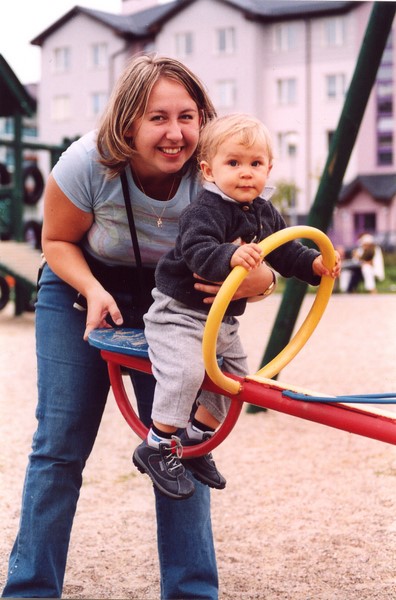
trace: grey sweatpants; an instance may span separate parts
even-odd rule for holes
[[[156,384],[152,414],[152,419],[160,423],[182,428],[187,426],[193,404],[202,384],[205,373],[202,352],[202,339],[207,316],[204,312],[194,310],[162,293],[156,287],[153,291],[154,302],[144,318],[145,326],[145,334],[149,347],[149,355]],[[247,358],[238,335],[239,321],[233,317],[226,317],[220,328],[217,344],[217,355],[223,357],[222,370],[241,376],[247,374]],[[223,396],[203,390],[199,397],[199,401],[220,423],[224,420],[231,400]]]

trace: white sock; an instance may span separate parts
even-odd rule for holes
[[[170,444],[171,440],[170,436],[166,437],[159,436],[159,435],[155,433],[151,427],[150,427],[146,440],[148,445],[155,448],[159,449],[159,444],[164,442],[165,443]]]
[[[189,439],[201,440],[203,439],[203,435],[205,432],[199,429],[193,425],[191,421],[189,421],[186,430],[187,435]]]

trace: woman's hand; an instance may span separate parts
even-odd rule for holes
[[[83,338],[86,342],[87,341],[89,333],[96,328],[111,328],[111,326],[106,320],[108,314],[116,325],[122,325],[123,319],[120,311],[113,297],[102,288],[102,290],[96,289],[95,292],[87,296],[87,314],[86,327]]]
[[[266,290],[268,289],[268,268],[264,263],[258,268],[249,272],[249,273],[242,282],[232,299],[233,300],[244,298],[249,298],[259,296]],[[211,282],[210,284],[197,281],[194,286],[194,288],[210,295],[202,300],[206,304],[212,304],[223,282]],[[202,281],[202,278],[198,274],[194,273],[195,278]]]

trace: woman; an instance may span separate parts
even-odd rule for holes
[[[86,342],[89,331],[98,327],[139,324],[152,299],[149,293],[153,285],[153,270],[158,260],[175,242],[179,214],[197,193],[198,185],[195,169],[195,155],[200,128],[216,114],[202,84],[186,67],[173,59],[143,56],[131,61],[117,83],[98,131],[86,135],[71,146],[54,168],[46,185],[43,234],[43,250],[47,261],[41,276],[36,311],[36,325],[39,396],[37,410],[38,427],[34,437],[23,493],[20,529],[10,557],[9,574],[3,597],[61,597],[70,534],[85,465],[93,447],[109,390],[107,369],[98,352]],[[217,599],[218,582],[210,519],[210,498],[208,488],[197,484],[194,496],[181,504],[156,493],[156,503],[162,598]],[[131,376],[142,420],[149,426],[154,383],[150,376],[134,372]],[[239,295],[253,296],[265,289],[259,272],[248,279]],[[204,301],[210,303],[219,286],[196,283],[197,287],[209,295]]]

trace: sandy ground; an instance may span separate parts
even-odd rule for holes
[[[271,411],[252,414],[243,413],[231,435],[215,452],[216,461],[228,481],[226,490],[212,492],[213,524],[219,571],[221,600],[392,600],[396,597],[396,447]],[[72,538],[63,598],[99,598],[153,600],[159,598],[159,589],[152,493],[149,480],[132,468],[130,457],[137,440],[110,398],[95,449],[87,467]],[[396,391],[396,295],[334,295],[318,328],[301,352],[281,374],[280,379],[328,394],[361,393]],[[9,550],[17,530],[20,498],[26,459],[34,426],[35,387],[34,314],[14,318],[8,306],[0,315],[1,398],[0,403],[0,518],[2,535],[0,541],[0,587],[4,581]],[[249,352],[252,373],[258,368],[281,298],[276,295],[251,306],[242,320],[242,337]],[[307,297],[302,310],[303,315],[313,298]]]

